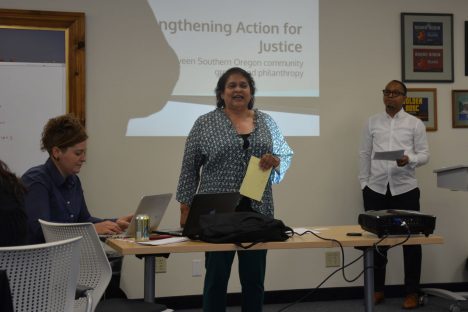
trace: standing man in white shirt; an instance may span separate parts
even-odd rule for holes
[[[407,88],[401,81],[393,80],[388,83],[383,91],[384,112],[371,116],[363,130],[359,153],[360,159],[360,169],[359,178],[363,195],[365,210],[377,210],[398,209],[420,211],[419,201],[420,193],[415,175],[415,168],[426,164],[429,159],[429,153],[425,126],[421,120],[405,112],[402,108],[406,98]],[[404,259],[405,287],[406,296],[402,306],[406,309],[411,309],[419,307],[419,294],[422,252],[420,244],[403,246]],[[379,305],[384,299],[384,289],[387,258],[387,250],[380,247],[380,253],[374,252],[374,285],[375,289],[374,303]],[[391,151],[393,150],[404,150],[404,156],[396,161],[380,160],[373,160],[374,152]]]

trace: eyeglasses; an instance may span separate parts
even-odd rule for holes
[[[384,96],[395,97],[402,96],[400,95],[405,95],[404,93],[397,90],[389,90],[386,89],[382,90]]]

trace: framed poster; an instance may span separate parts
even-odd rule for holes
[[[465,76],[468,76],[468,21],[465,21]]]
[[[401,13],[401,38],[402,60],[402,81],[407,82],[454,82],[453,46],[453,14]]]
[[[437,131],[437,90],[434,88],[408,88],[405,102],[403,105],[404,110],[408,113],[422,120],[426,127],[427,131]]]
[[[452,124],[453,128],[468,128],[468,90],[452,90]]]

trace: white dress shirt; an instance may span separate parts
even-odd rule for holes
[[[421,120],[407,113],[402,108],[393,118],[385,112],[374,115],[369,118],[366,125],[363,130],[361,143],[359,152],[360,158],[360,167],[359,178],[362,190],[367,186],[377,193],[384,194],[387,192],[387,184],[389,185],[390,191],[393,196],[405,193],[417,187],[418,186],[415,174],[415,168],[427,163],[429,159],[429,152],[425,126]],[[402,167],[398,167],[396,161],[380,160],[376,160],[372,159],[375,152],[400,150],[403,149],[405,155],[409,156],[409,163]]]

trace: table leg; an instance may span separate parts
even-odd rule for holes
[[[155,298],[156,295],[155,290],[155,263],[156,255],[145,255],[144,258],[144,302],[151,304],[151,311],[159,312],[164,311],[168,308],[164,305],[155,303]]]
[[[144,301],[150,303],[154,303],[155,301],[155,255],[146,255],[148,256],[144,256]]]
[[[373,300],[374,292],[374,271],[373,267],[374,263],[374,258],[373,247],[363,249],[364,255],[364,278],[365,312],[372,312],[374,309],[374,304]]]

